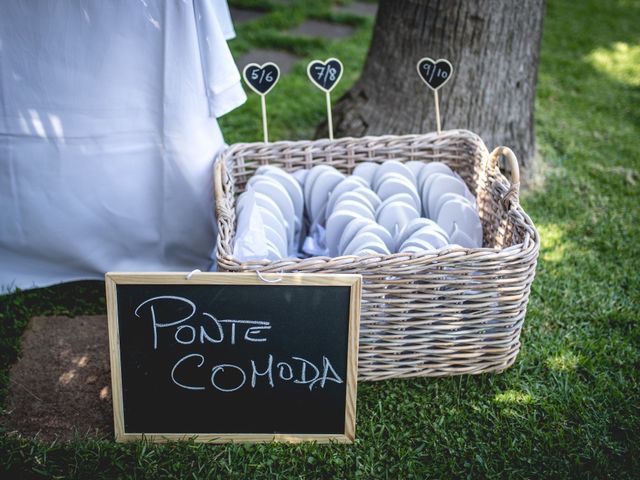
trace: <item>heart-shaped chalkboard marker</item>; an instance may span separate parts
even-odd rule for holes
[[[275,64],[271,62],[267,62],[261,66],[257,64],[253,63],[246,65],[243,71],[244,80],[252,90],[260,95],[266,95],[275,85],[279,79],[280,73],[279,67]]]
[[[335,58],[330,58],[323,62],[317,59],[308,64],[307,72],[310,79],[314,84],[324,91],[329,92],[338,84],[343,72],[343,67],[341,61]]]
[[[430,58],[426,57],[418,61],[417,65],[417,69],[421,79],[433,90],[436,90],[443,86],[450,78],[453,70],[451,63],[445,59],[434,60]]]

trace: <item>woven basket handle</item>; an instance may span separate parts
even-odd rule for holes
[[[509,202],[518,203],[519,201],[520,175],[518,162],[517,158],[511,149],[503,146],[499,146],[492,151],[489,157],[488,167],[492,169],[498,168],[498,161],[501,156],[505,157],[508,163],[511,174],[511,185],[509,189],[503,197],[503,201],[506,207]]]
[[[220,206],[224,197],[222,189],[222,179],[223,175],[224,161],[219,157],[214,166],[214,192],[216,213],[217,219],[221,213],[220,210]]]
[[[213,176],[216,219],[218,230],[216,249],[216,255],[220,260],[220,255],[224,256],[232,254],[233,250],[232,244],[234,235],[235,215],[234,206],[227,197],[230,192],[224,188],[228,181],[227,177],[228,175],[226,161],[227,157],[224,153],[215,159]]]

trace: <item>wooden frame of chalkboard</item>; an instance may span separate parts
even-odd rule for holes
[[[115,438],[119,442],[145,439],[155,442],[192,439],[197,442],[299,442],[306,441],[351,443],[355,437],[358,341],[362,280],[360,275],[221,273],[106,273],[106,284]]]

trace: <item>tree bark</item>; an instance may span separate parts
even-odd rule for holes
[[[545,0],[380,0],[372,41],[360,79],[335,105],[333,114],[335,137],[416,133],[436,130],[434,95],[418,76],[415,64],[425,55],[433,59],[446,58],[454,65],[453,77],[439,90],[442,129],[461,128],[480,134],[490,150],[497,145],[506,145],[513,149],[523,166],[530,167],[535,156],[535,144],[533,116],[537,73]],[[319,133],[326,133],[326,125],[319,128]]]

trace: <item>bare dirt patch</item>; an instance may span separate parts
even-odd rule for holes
[[[10,390],[0,422],[7,432],[47,441],[55,439],[68,442],[76,435],[113,436],[113,423],[107,321],[106,316],[84,316],[75,318],[61,317],[36,317],[31,320],[22,338],[22,355],[10,370]]]

